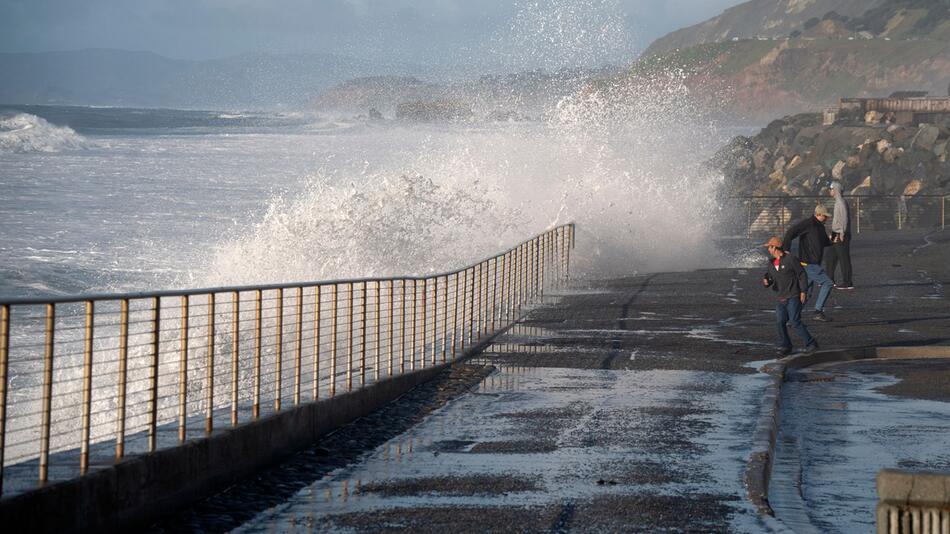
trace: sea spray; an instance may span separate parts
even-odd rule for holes
[[[625,90],[624,98],[617,98],[618,89],[590,89],[559,101],[540,123],[506,124],[471,124],[435,129],[414,154],[398,153],[389,160],[368,162],[368,171],[355,175],[327,169],[312,175],[303,191],[274,198],[260,222],[220,242],[206,268],[186,282],[189,286],[285,282],[354,277],[412,275],[449,271],[501,251],[552,226],[573,221],[578,223],[578,272],[594,276],[620,275],[642,270],[687,269],[709,264],[710,217],[716,213],[712,192],[721,177],[701,170],[700,161],[716,141],[713,127],[694,120],[699,116],[677,73]]]

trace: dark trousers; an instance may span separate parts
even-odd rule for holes
[[[826,251],[825,270],[830,277],[835,280],[837,285],[845,287],[853,286],[852,273],[852,267],[850,255],[850,236],[846,236],[845,240],[840,242],[834,243]],[[841,267],[841,277],[836,277],[836,269],[839,263]]]
[[[798,298],[791,298],[778,301],[775,309],[777,330],[780,340],[780,346],[783,348],[790,348],[793,346],[786,326],[787,323],[795,330],[806,346],[813,344],[814,340],[802,321],[801,316],[803,305]]]

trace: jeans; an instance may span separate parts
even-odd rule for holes
[[[834,243],[826,252],[825,271],[835,280],[835,272],[839,263],[841,267],[841,278],[836,278],[839,282],[839,286],[849,287],[853,286],[852,275],[852,267],[850,255],[850,237],[846,233],[845,241]]]
[[[801,314],[803,306],[799,298],[790,298],[784,301],[779,300],[776,306],[776,324],[782,348],[790,348],[793,346],[787,330],[786,323],[790,324],[794,328],[798,335],[804,342],[806,346],[813,344],[815,341],[801,320]]]
[[[819,291],[817,299],[815,302],[815,311],[823,311],[825,303],[829,296],[833,286],[833,281],[826,273],[820,264],[809,264],[804,267],[809,280],[808,287],[808,296],[811,297],[814,283],[819,285]]]

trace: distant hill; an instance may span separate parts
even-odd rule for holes
[[[310,102],[316,94],[350,78],[382,74],[404,74],[422,70],[410,65],[379,65],[365,60],[325,54],[248,54],[223,59],[197,61],[169,59],[153,53],[103,49],[90,49],[77,51],[40,53],[0,53],[0,70],[4,78],[0,88],[0,104],[96,105],[111,106],[233,109],[297,109]]]
[[[426,82],[411,76],[376,76],[353,79],[337,85],[323,92],[313,100],[311,106],[320,111],[337,111],[366,114],[372,109],[386,116],[399,116],[399,108],[445,108],[445,103],[453,103],[452,107],[461,105],[472,110],[472,116],[482,119],[501,120],[536,118],[553,107],[558,100],[581,89],[594,80],[609,75],[616,75],[621,71],[616,68],[595,69],[565,69],[553,72],[538,70],[500,75],[483,75],[476,78],[448,83]]]
[[[946,95],[950,79],[950,0],[882,0],[855,2],[836,0],[754,0],[737,6],[702,24],[672,33],[653,44],[648,51],[624,76],[638,78],[673,69],[684,69],[688,84],[705,104],[730,116],[760,122],[786,114],[819,110],[846,96],[886,96],[897,90],[923,90],[935,95]]]
[[[650,45],[642,56],[647,57],[662,54],[677,49],[684,49],[702,44],[734,40],[753,39],[758,37],[771,38],[785,37],[802,27],[806,21],[815,18],[819,19],[833,11],[845,16],[858,16],[884,3],[886,0],[751,0],[726,10],[721,14],[701,23],[674,31],[658,39]]]

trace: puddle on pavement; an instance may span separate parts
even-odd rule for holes
[[[860,374],[839,366],[834,368],[798,374],[784,385],[781,418],[782,423],[778,439],[770,502],[778,517],[795,531],[806,531],[857,533],[871,532],[875,529],[876,475],[882,468],[900,468],[947,471],[950,467],[950,403],[884,395],[875,389],[896,383],[897,379],[885,374]]]
[[[501,366],[474,390],[428,416],[423,422],[366,455],[360,463],[342,468],[307,487],[285,503],[259,515],[237,531],[254,532],[307,528],[319,531],[336,528],[332,515],[441,507],[542,507],[598,497],[633,495],[726,495],[732,514],[730,532],[760,532],[752,507],[746,501],[742,479],[761,392],[767,381],[767,376],[661,370],[629,371]],[[403,488],[399,491],[364,491],[368,488]]]

